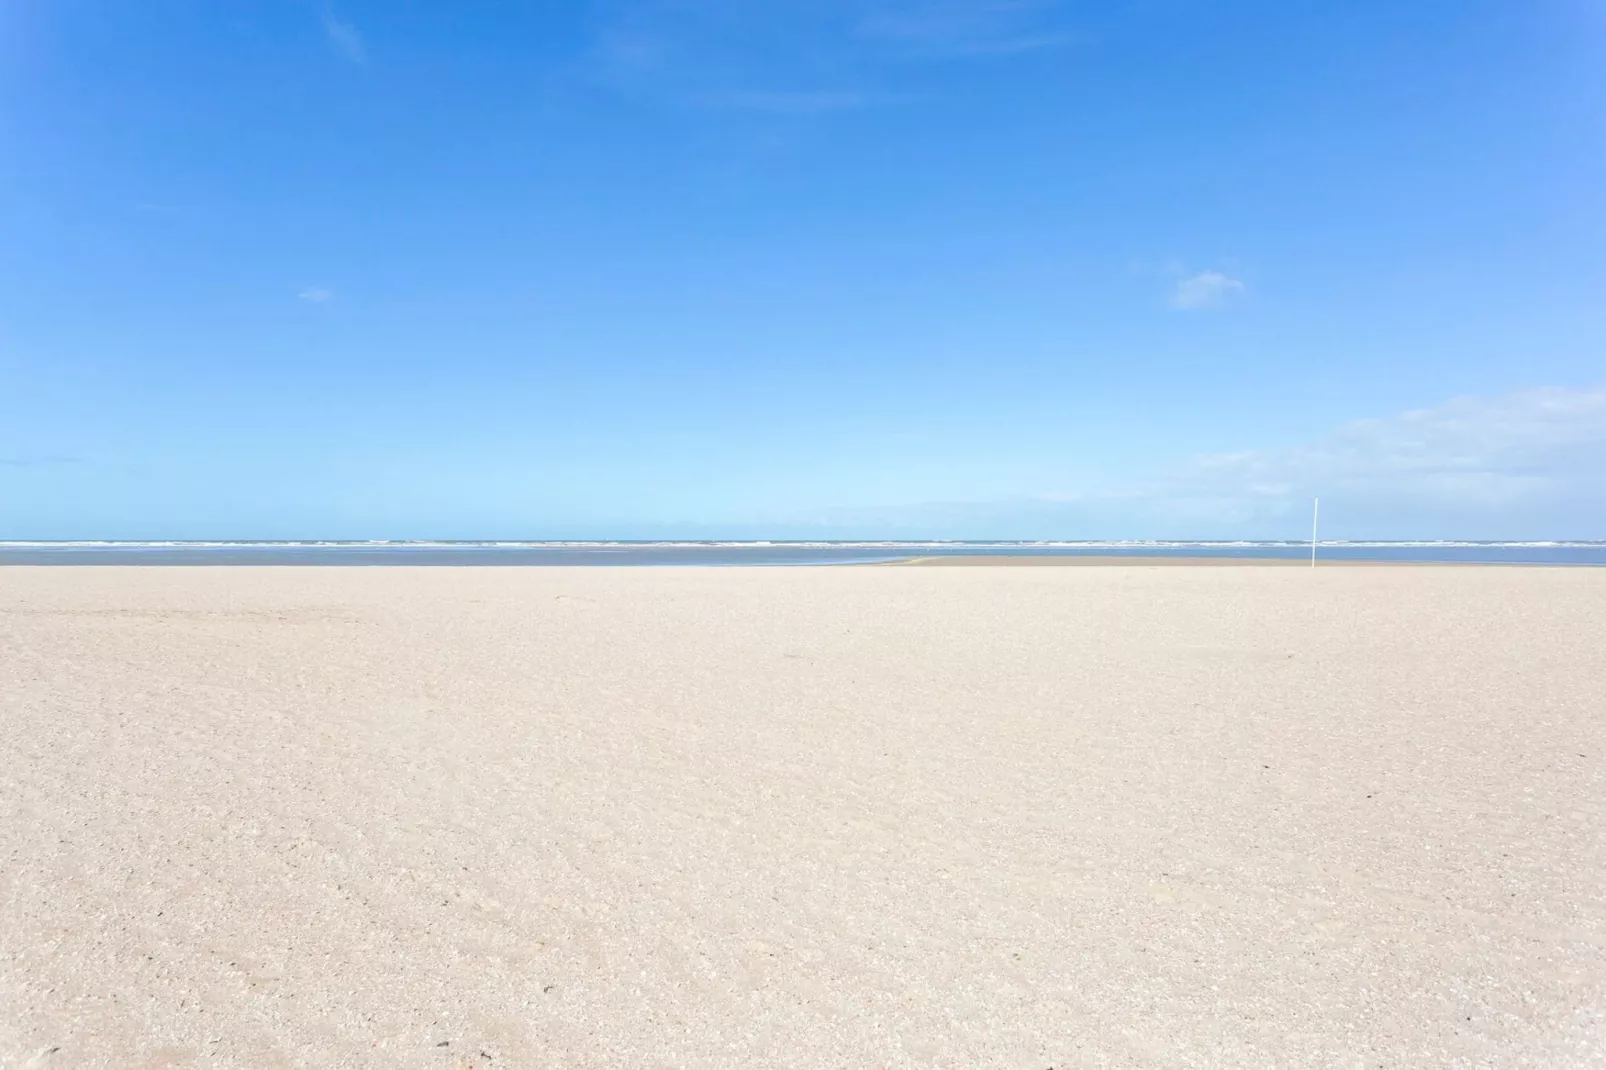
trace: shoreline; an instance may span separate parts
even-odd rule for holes
[[[899,543],[890,541],[853,543],[567,543],[563,544],[417,543],[399,544],[301,543],[42,544],[0,543],[0,567],[23,565],[136,565],[497,566],[808,566],[885,564],[992,565],[1178,565],[1185,564],[1310,566],[1310,545],[1281,542],[1249,543]],[[1337,564],[1606,565],[1606,542],[1590,543],[1323,543],[1317,552],[1319,565]]]
[[[930,555],[876,563],[882,565],[924,567],[978,566],[1078,566],[1099,567],[1122,566],[1177,566],[1312,567],[1309,558],[1189,555],[1029,555],[976,554],[972,555]],[[1316,567],[1340,566],[1344,567],[1377,566],[1393,568],[1405,566],[1454,567],[1549,567],[1550,563],[1421,561],[1328,558],[1318,560]]]
[[[377,556],[352,558],[312,554],[287,556],[230,556],[203,554],[155,554],[135,556],[120,554],[0,554],[0,571],[39,569],[62,570],[97,570],[134,568],[143,570],[318,569],[492,569],[525,570],[660,569],[767,570],[908,567],[1234,567],[1310,567],[1557,568],[1603,568],[1606,561],[1482,560],[1433,560],[1390,558],[1322,557],[1313,566],[1309,557],[1237,556],[1200,554],[940,554],[899,557],[747,560],[667,559],[645,560],[510,559],[496,556],[458,555]]]

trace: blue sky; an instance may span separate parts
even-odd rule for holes
[[[0,538],[569,537],[1299,537],[1316,493],[1334,537],[1606,538],[1606,12],[1587,0],[1365,0],[1333,5],[1183,0],[614,0],[560,4],[123,0],[15,0],[0,18]]]

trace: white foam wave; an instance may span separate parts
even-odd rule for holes
[[[416,549],[473,550],[565,549],[594,550],[712,549],[966,550],[971,549],[1031,550],[1082,550],[1265,549],[1309,547],[1308,540],[747,540],[0,540],[0,550],[142,549],[317,550],[412,550]],[[1318,546],[1332,548],[1421,549],[1478,548],[1557,548],[1606,549],[1606,540],[1479,541],[1475,540],[1321,540]]]

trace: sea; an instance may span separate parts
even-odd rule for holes
[[[888,563],[923,557],[982,555],[1050,557],[1168,557],[1244,559],[1309,559],[1312,549],[1309,542],[1273,541],[151,541],[0,541],[0,565],[369,565],[520,566],[543,565],[620,566],[796,566]],[[1528,565],[1606,566],[1606,541],[1479,542],[1475,541],[1323,541],[1316,546],[1318,560]]]

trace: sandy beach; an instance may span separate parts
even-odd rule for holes
[[[1096,568],[0,568],[0,1067],[1168,1067],[1587,1066],[1606,1061],[1606,569],[1163,567]]]

